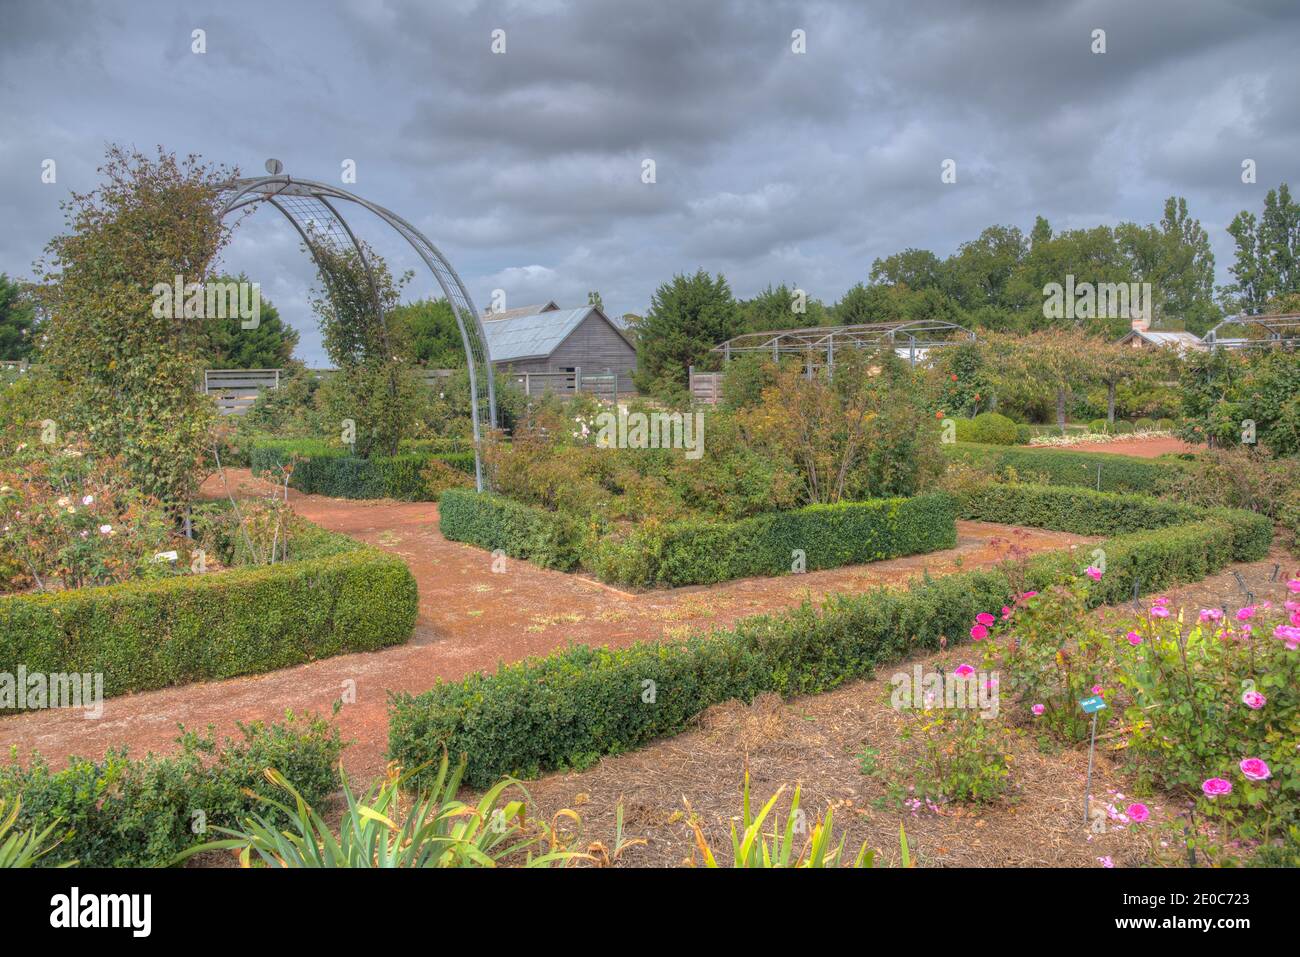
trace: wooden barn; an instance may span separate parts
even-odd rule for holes
[[[552,385],[556,391],[571,391],[575,386],[590,391],[605,391],[585,388],[581,381],[589,378],[593,385],[603,377],[614,376],[619,394],[633,391],[632,374],[636,368],[636,351],[632,343],[598,306],[590,305],[575,309],[562,309],[549,302],[542,305],[483,315],[483,322],[490,358],[499,374],[510,370],[517,378],[536,373],[536,382],[530,379],[529,392],[539,392],[538,383]]]

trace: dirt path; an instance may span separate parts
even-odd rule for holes
[[[1190,453],[1198,451],[1202,448],[1171,437],[1153,437],[1151,438],[1118,438],[1112,441],[1096,443],[1082,443],[1064,446],[1042,446],[1048,448],[1088,453],[1099,452],[1125,455],[1144,458],[1153,458],[1166,454]]]
[[[171,751],[178,721],[196,729],[212,724],[222,733],[233,732],[235,721],[276,720],[287,709],[327,714],[344,689],[355,683],[356,702],[343,705],[337,720],[345,739],[353,742],[344,755],[349,771],[361,779],[382,772],[387,741],[386,691],[425,691],[439,678],[452,679],[576,643],[624,646],[642,639],[682,636],[692,631],[725,626],[744,616],[783,609],[836,592],[856,592],[879,584],[900,584],[925,571],[937,575],[991,565],[1004,558],[1010,540],[1029,553],[1093,541],[1077,535],[959,521],[957,547],[936,553],[795,576],[756,579],[632,595],[574,575],[540,569],[521,561],[509,561],[503,572],[493,573],[491,556],[485,550],[445,540],[438,531],[436,504],[340,500],[290,493],[294,509],[314,522],[394,552],[408,563],[419,585],[419,614],[414,636],[408,644],[378,652],[345,655],[262,675],[179,687],[107,699],[101,719],[88,721],[76,710],[36,712],[0,719],[0,748],[38,749],[57,764],[70,753],[98,757],[109,747],[127,745],[134,754]],[[244,470],[229,472],[236,496],[265,494],[271,489]],[[220,482],[209,480],[204,494],[222,495]]]

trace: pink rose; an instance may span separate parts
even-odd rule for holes
[[[973,667],[968,664],[961,664],[953,672],[955,676],[964,678],[974,674],[975,670]]]
[[[1148,820],[1150,815],[1149,809],[1145,804],[1139,803],[1132,803],[1127,808],[1126,813],[1131,820],[1137,823],[1142,823]]]
[[[1031,708],[1032,713],[1036,716],[1040,716],[1044,714],[1046,709],[1044,705],[1040,703],[1041,704],[1034,704]]]
[[[1092,694],[1097,695],[1103,695],[1104,691],[1101,685],[1094,685],[1091,689]]]
[[[1288,580],[1287,586],[1290,591],[1300,593],[1300,578]]]
[[[1211,778],[1204,781],[1202,785],[1202,790],[1207,797],[1214,797],[1232,792],[1232,786],[1230,782],[1221,778]]]
[[[1274,636],[1284,641],[1288,650],[1296,650],[1300,645],[1300,626],[1279,625],[1275,629]]]
[[[1085,574],[1094,581],[1100,581],[1103,576],[1103,572],[1099,569],[1093,566],[1090,566],[1085,569]]]
[[[1268,779],[1271,775],[1270,767],[1261,759],[1257,758],[1248,758],[1242,760],[1239,765],[1244,776],[1253,781],[1263,781]]]
[[[1255,610],[1254,606],[1246,606],[1240,609],[1239,609],[1235,616],[1238,621],[1246,621],[1254,616]]]
[[[991,626],[995,623],[995,619],[993,615],[989,613],[981,612],[976,617],[976,621],[980,624],[987,626]]]
[[[1097,859],[1103,868],[1113,868],[1114,864],[1113,859],[1109,856],[1098,857]]]
[[[1157,604],[1152,606],[1149,613],[1153,617],[1164,619],[1169,617],[1169,611],[1165,606]]]
[[[1222,609],[1200,609],[1199,618],[1200,622],[1220,621],[1223,615]]]
[[[1249,690],[1243,693],[1242,698],[1243,703],[1253,710],[1257,710],[1263,707],[1266,703],[1267,699],[1262,693],[1253,690]]]
[[[1133,631],[1127,633],[1126,637],[1130,645],[1135,647],[1141,644],[1143,640],[1139,634]]]
[[[978,641],[982,640],[988,636],[988,630],[983,624],[975,624],[970,630],[970,635],[973,640]]]

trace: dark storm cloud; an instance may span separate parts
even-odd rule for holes
[[[993,222],[1029,227],[1040,212],[1060,228],[1159,218],[1164,196],[1181,193],[1211,232],[1224,282],[1232,246],[1222,228],[1241,207],[1259,208],[1266,188],[1297,176],[1300,129],[1299,13],[1293,3],[1225,4],[1070,2],[703,3],[698,0],[610,3],[355,0],[347,3],[52,3],[0,0],[0,109],[6,124],[0,143],[0,270],[22,276],[61,221],[57,203],[71,189],[88,189],[108,141],[194,153],[256,173],[274,155],[296,175],[335,182],[345,158],[357,162],[357,192],[412,219],[450,256],[481,304],[498,287],[516,304],[550,298],[576,303],[597,288],[613,312],[643,311],[655,286],[678,270],[724,271],[740,295],[789,280],[830,301],[868,274],[872,259],[914,245],[946,254]],[[261,281],[284,315],[305,331],[302,353],[322,361],[306,299],[313,273],[288,226],[265,211],[240,227],[225,263]],[[417,264],[401,242],[363,215],[357,227],[399,271]],[[1240,162],[1249,156],[1259,164],[1259,186],[1240,184]],[[58,161],[58,184],[39,182],[44,158]],[[940,162],[957,161],[958,184],[940,184]],[[1106,30],[1107,53],[1090,53],[1091,30]],[[189,52],[195,28],[207,30],[207,54]],[[791,30],[807,33],[807,54],[791,53]],[[489,51],[494,29],[506,30],[506,54]],[[645,159],[656,163],[656,184],[640,182]],[[407,294],[435,291],[421,275]]]

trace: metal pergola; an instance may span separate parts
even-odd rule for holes
[[[1247,348],[1279,345],[1300,348],[1300,312],[1270,315],[1249,315],[1243,314],[1229,317],[1211,329],[1202,340],[1211,351],[1218,348]],[[1225,337],[1220,332],[1226,327],[1239,327],[1243,332],[1241,336]]]
[[[379,309],[378,295],[365,245],[359,241],[338,207],[345,201],[371,211],[406,239],[433,275],[455,314],[467,359],[470,384],[477,488],[482,492],[484,484],[480,450],[483,433],[497,424],[493,371],[481,319],[461,278],[435,245],[408,221],[388,210],[332,185],[282,175],[279,160],[268,160],[267,168],[271,175],[230,181],[222,185],[224,202],[219,218],[262,202],[275,208],[292,223],[316,264],[327,292],[331,294],[331,271],[326,265],[339,255],[354,251],[364,269]]]
[[[814,354],[824,355],[827,368],[833,370],[835,353],[844,349],[869,349],[892,348],[898,351],[906,350],[910,365],[914,367],[918,358],[924,358],[930,349],[976,341],[975,333],[965,327],[943,320],[916,320],[822,327],[814,327],[746,333],[713,347],[712,352],[722,354],[724,363],[736,355],[751,354],[767,355],[778,361],[784,355],[800,355],[810,364]]]

